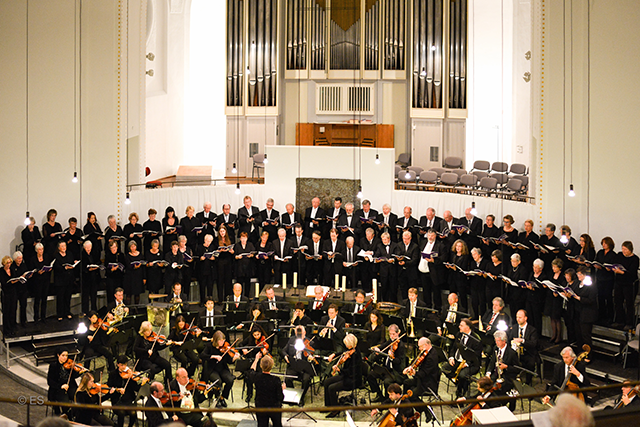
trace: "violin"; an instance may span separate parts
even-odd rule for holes
[[[109,393],[111,389],[107,384],[103,384],[95,383],[92,387],[87,390],[90,395],[94,395],[101,394],[99,395],[107,394]]]
[[[349,357],[355,353],[355,349],[350,349],[342,354],[340,358],[336,364],[332,367],[332,374],[330,375],[334,376],[338,374],[340,369],[339,369],[341,365],[345,363],[349,358]]]
[[[228,353],[232,358],[235,358],[236,354],[239,354],[237,350],[232,347],[233,346],[226,341],[225,341],[223,345],[217,348],[221,351],[223,356]]]
[[[390,359],[393,360],[395,359],[395,351],[397,351],[399,346],[399,340],[397,340],[392,343],[392,344],[388,354]]]
[[[107,334],[116,333],[120,331],[115,327],[111,326],[111,323],[102,319],[98,319],[96,322],[91,324],[90,326],[91,330],[95,330],[96,331],[100,329],[104,330]]]
[[[156,342],[162,345],[168,345],[175,344],[175,342],[171,340],[167,339],[167,337],[163,335],[160,335],[153,331],[152,331],[150,335],[144,339],[150,342],[156,343]]]
[[[451,422],[450,426],[456,426],[471,425],[473,420],[472,410],[479,409],[483,406],[480,402],[473,404],[471,404],[465,408],[462,412],[463,413]],[[485,399],[491,395],[495,391],[501,388],[502,384],[502,380],[498,380],[494,386],[488,391],[482,395],[482,398]]]
[[[219,392],[220,388],[214,385],[217,383],[215,382],[208,384],[204,381],[195,382],[195,380],[190,379],[188,384],[187,385],[187,390],[191,391],[195,388],[197,390],[201,392],[206,396],[211,390],[215,390]]]
[[[173,403],[178,401],[182,399],[182,396],[177,391],[173,390],[172,390],[170,395],[165,389],[160,398],[161,403],[164,405],[170,401]]]
[[[408,368],[405,368],[412,374],[410,375],[414,375],[416,370],[423,362],[426,357],[427,353],[427,351],[422,351],[416,358]]]
[[[127,368],[126,369],[125,371],[120,371],[119,373],[121,378],[123,379],[132,380],[136,382],[142,381],[140,385],[143,385],[149,382],[149,378],[142,376],[145,374],[142,372],[136,372],[131,369]]]
[[[89,370],[79,363],[75,363],[75,360],[69,359],[67,359],[63,366],[66,370],[70,370],[72,369],[77,372],[81,374],[89,371]]]
[[[269,345],[266,338],[267,337],[261,336],[260,339],[259,339],[256,347],[261,347],[260,351],[261,351],[263,355],[267,355],[269,352]]]

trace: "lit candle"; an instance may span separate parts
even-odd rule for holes
[[[260,283],[256,282],[255,285],[255,297],[258,298],[260,293]]]
[[[335,274],[335,289],[338,290],[339,288],[339,275],[337,274]]]
[[[372,297],[375,304],[377,301],[377,279],[374,278],[372,281],[372,287],[373,293]]]
[[[346,276],[342,276],[342,291],[345,292],[346,290],[346,278],[347,280]]]
[[[282,276],[282,281],[283,289],[286,290],[287,282],[287,277],[286,273],[283,273]]]
[[[293,288],[297,288],[297,282],[298,274],[299,273],[295,272],[293,274]]]

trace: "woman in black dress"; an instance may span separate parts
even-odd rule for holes
[[[74,396],[78,387],[77,383],[75,380],[80,374],[74,369],[66,369],[64,366],[68,359],[68,351],[61,347],[56,348],[56,359],[50,363],[47,378],[48,390],[47,397],[50,402],[58,402],[69,403]],[[70,408],[66,407],[62,408],[54,405],[53,410],[53,415],[60,415],[61,412],[68,413]]]
[[[131,241],[136,241],[136,247],[140,252],[142,249],[142,240],[143,226],[139,222],[139,217],[137,213],[131,212],[128,217],[129,223],[124,226],[123,230],[123,234],[126,239],[126,247],[128,248]]]
[[[231,252],[235,258],[235,281],[242,284],[245,295],[249,292],[251,283],[251,278],[254,277],[254,265],[253,260],[255,249],[254,244],[248,241],[248,233],[244,231],[240,233],[239,242],[235,243],[233,250]]]
[[[227,232],[228,231],[225,225],[221,225],[218,231],[217,248],[220,253],[216,259],[217,279],[218,290],[222,289],[222,301],[226,295],[232,295],[232,289],[233,263],[234,257],[228,250],[223,248],[230,246],[231,242]]]
[[[199,218],[195,216],[195,208],[192,206],[187,206],[185,212],[186,216],[181,219],[180,224],[182,229],[180,234],[186,237],[187,239],[186,245],[190,248],[192,252],[195,251],[198,240],[198,235],[203,231],[201,230],[194,231],[194,227],[201,227],[201,222]]]
[[[562,342],[562,330],[561,319],[563,312],[563,303],[564,299],[551,289],[548,289],[546,294],[545,303],[545,315],[549,316],[551,320],[551,327],[552,333],[551,342],[558,343]],[[564,287],[566,286],[566,282],[562,272],[563,262],[561,259],[557,258],[552,261],[552,275],[549,280],[555,284]]]
[[[107,219],[108,221],[108,225],[104,231],[104,237],[107,242],[115,241],[117,244],[117,248],[118,252],[122,252],[121,241],[126,237],[124,237],[122,228],[116,223],[116,217],[113,215],[109,215]]]
[[[164,260],[163,255],[159,248],[159,239],[153,239],[150,248],[145,252],[146,268],[146,288],[151,293],[159,293],[162,287],[163,277],[163,262]]]
[[[576,262],[584,264],[583,260],[594,261],[596,256],[595,247],[593,241],[590,235],[585,233],[580,236],[580,242],[579,240],[580,249],[579,254],[582,259]]]
[[[64,240],[65,240],[67,244],[67,249],[72,255],[76,260],[80,260],[82,253],[82,246],[84,242],[83,238],[84,234],[81,229],[77,228],[77,220],[75,217],[71,217],[68,222],[70,227],[65,230]]]
[[[81,257],[82,264],[81,277],[81,298],[82,312],[86,315],[90,310],[97,311],[97,290],[100,279],[99,260],[94,258],[91,241],[88,240],[83,243],[83,249]]]
[[[489,259],[494,251],[498,249],[498,245],[494,242],[489,240],[489,238],[498,238],[501,234],[500,228],[495,225],[495,215],[489,214],[486,218],[481,237],[482,241],[482,251],[485,259]]]
[[[366,330],[364,348],[362,351],[365,356],[369,355],[371,346],[372,347],[378,346],[386,341],[386,328],[383,322],[383,318],[380,312],[376,308],[369,313],[369,320],[365,324],[364,329]]]
[[[182,278],[183,288],[187,289],[188,294],[188,288],[192,280],[194,273],[195,263],[194,256],[194,252],[187,244],[187,237],[181,234],[178,238],[178,253],[182,255],[183,261],[185,265],[182,269]]]
[[[31,268],[37,270],[28,282],[29,289],[34,298],[34,305],[33,309],[34,315],[34,322],[40,321],[45,322],[46,318],[47,300],[51,274],[50,263],[50,259],[44,255],[44,245],[37,243],[35,247],[36,254],[30,263]]]
[[[542,316],[544,308],[545,300],[547,293],[541,283],[548,278],[544,272],[544,262],[540,259],[533,260],[533,270],[530,275],[528,281],[533,282],[538,286],[537,288],[529,284],[527,288],[529,290],[526,302],[526,310],[529,315],[530,323],[536,328],[537,332],[542,330]]]
[[[143,268],[144,258],[138,249],[137,243],[132,239],[128,244],[128,251],[125,255],[125,263],[124,286],[125,293],[129,298],[134,297],[135,302],[132,304],[139,304],[140,300],[140,294],[145,291],[145,269]]]
[[[10,280],[14,278],[12,266],[13,261],[10,256],[4,256],[2,259],[2,268],[0,271],[0,286],[2,291],[3,323],[3,334],[8,337],[14,336],[16,331],[17,291],[17,287],[21,284],[18,282],[10,282]]]
[[[24,327],[27,321],[26,312],[27,312],[28,288],[24,283],[17,283],[17,299],[20,309],[20,325]],[[13,277],[19,277],[24,275],[28,270],[23,254],[19,251],[16,251],[13,256],[13,263],[11,267],[13,270]]]
[[[157,211],[151,207],[148,211],[148,220],[144,222],[143,227],[144,232],[145,230],[143,245],[144,252],[145,256],[150,249],[153,241],[154,240],[159,240],[162,233],[162,225],[160,221],[156,220]]]
[[[178,220],[175,216],[175,212],[172,206],[168,206],[165,211],[165,215],[162,221],[163,242],[162,247],[165,254],[169,253],[171,250],[171,244],[173,241],[177,241],[179,225]]]
[[[78,404],[85,404],[100,405],[101,403],[100,393],[92,394],[91,391],[95,386],[93,375],[87,372],[83,376],[76,392],[74,401]],[[89,409],[83,408],[76,411],[75,421],[80,424],[88,426],[92,425],[107,426],[113,426],[113,423],[110,418],[101,413],[101,411],[97,409]]]
[[[190,378],[193,376],[199,363],[198,355],[195,351],[195,335],[188,330],[190,325],[182,315],[178,315],[175,320],[175,324],[169,336],[169,340],[179,344],[171,346],[171,350],[174,357],[187,372]]]
[[[471,297],[471,305],[473,309],[473,313],[475,318],[483,315],[486,310],[486,292],[487,294],[486,286],[487,278],[483,275],[473,275],[469,277],[468,281]],[[472,259],[469,266],[471,270],[479,270],[486,273],[489,261],[483,257],[482,251],[478,248],[471,248],[471,255]]]
[[[35,224],[35,220],[33,217],[29,217],[30,223],[22,230],[21,234],[23,245],[23,254],[26,260],[29,261],[35,256],[35,245],[41,241],[42,237],[38,228]]]
[[[616,312],[616,324],[622,324],[627,331],[635,327],[634,319],[635,315],[635,296],[637,291],[634,287],[638,277],[639,260],[638,256],[633,253],[633,244],[630,240],[622,243],[621,251],[618,255],[616,264],[622,266],[622,268],[618,267],[612,270],[616,273],[615,282],[614,300]]]
[[[60,224],[55,221],[57,216],[57,211],[54,209],[50,209],[47,213],[47,222],[43,224],[42,229],[43,239],[42,241],[45,247],[45,253],[51,256],[55,256],[57,252],[57,243],[61,240],[62,236],[62,228]]]
[[[206,300],[206,296],[213,295],[213,288],[215,271],[214,266],[215,266],[213,252],[215,248],[213,244],[213,237],[210,233],[204,236],[204,243],[196,248],[196,253],[197,261],[196,265],[198,285],[199,287],[200,302],[204,304]]]
[[[499,277],[502,273],[502,250],[494,250],[491,255],[491,262],[487,263],[487,267],[486,271],[488,275],[486,283],[486,300],[488,305],[496,297],[503,297],[503,282]]]
[[[513,243],[518,242],[518,231],[513,226],[515,221],[512,215],[508,214],[503,217],[503,225],[500,229],[500,235],[506,235],[506,241]],[[508,244],[504,243],[501,246],[503,260],[510,260],[513,253],[515,253],[515,249]],[[507,274],[510,267],[510,263],[506,262],[503,265],[503,274]]]
[[[102,242],[104,239],[101,229],[97,221],[96,216],[94,212],[88,212],[87,217],[87,223],[84,225],[83,230],[86,240],[89,240],[92,244],[91,254],[94,260],[100,260],[103,247]]]
[[[169,246],[170,250],[165,256],[165,260],[168,264],[165,269],[163,277],[163,281],[166,294],[170,293],[172,288],[175,283],[182,283],[182,266],[184,262],[182,254],[178,250],[178,242],[173,240]]]
[[[449,286],[450,292],[458,294],[460,305],[460,310],[466,313],[468,289],[468,277],[453,267],[448,267],[454,270],[449,273]],[[464,271],[468,271],[470,258],[468,248],[466,244],[463,240],[459,239],[454,242],[451,248],[450,263],[454,264]]]
[[[596,281],[598,293],[599,320],[605,324],[612,323],[614,314],[613,295],[615,272],[604,268],[595,263],[596,273]],[[616,261],[615,244],[612,238],[608,236],[601,240],[602,249],[597,252],[595,259],[599,264],[615,264]]]
[[[257,276],[261,289],[269,283],[270,283],[273,268],[272,263],[272,256],[260,255],[260,252],[264,253],[273,252],[272,242],[268,240],[269,238],[269,232],[263,231],[257,244],[257,253],[256,257],[257,269]],[[246,288],[245,292],[250,292]]]
[[[123,287],[124,269],[125,260],[123,254],[118,251],[119,245],[118,241],[109,241],[107,249],[105,253],[105,259],[104,261],[107,297],[111,299],[114,294],[116,288]]]
[[[527,289],[507,283],[507,297],[509,304],[511,313],[517,313],[518,310],[525,309],[527,297],[529,292]],[[529,273],[527,271],[522,265],[520,254],[513,253],[510,260],[511,265],[506,276],[517,284],[521,281],[527,281]]]
[[[67,245],[63,240],[58,243],[58,252],[55,257],[54,270],[54,284],[56,288],[56,297],[58,322],[66,315],[70,320],[73,317],[71,313],[70,302],[75,280],[74,267],[72,266],[75,261],[73,257],[67,250]]]

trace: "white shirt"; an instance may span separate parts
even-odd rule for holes
[[[319,208],[313,208],[312,206],[310,217],[312,218],[316,218],[317,210]],[[310,228],[313,228],[315,224],[312,222],[310,222]]]
[[[154,396],[152,394],[151,396],[155,401],[158,407],[162,408],[163,406],[160,400]],[[169,418],[168,414],[165,411],[161,411],[161,413],[164,419],[169,419]]]
[[[213,327],[214,318],[212,316],[214,315],[214,311],[212,309],[211,311],[207,310],[206,313],[206,326],[209,327]]]
[[[319,255],[319,242],[314,242],[314,255]]]
[[[435,241],[433,242],[427,241],[427,244],[426,244],[424,249],[423,249],[422,253],[427,254],[428,254],[432,253],[433,249],[433,248],[435,245]],[[429,262],[423,263],[423,265],[427,266],[425,267],[426,271],[425,273],[429,273],[430,271],[429,266]]]

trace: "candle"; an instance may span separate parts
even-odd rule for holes
[[[338,290],[339,288],[339,275],[337,274],[335,274],[335,289]]]
[[[260,283],[256,282],[255,285],[255,298],[258,298],[260,293]]]
[[[299,273],[295,272],[293,274],[293,288],[297,288],[297,280],[298,274]]]
[[[282,275],[282,281],[283,289],[286,290],[287,282],[287,275],[288,274],[284,273]]]
[[[377,279],[374,278],[372,281],[372,287],[373,293],[372,297],[375,304],[377,301]]]
[[[346,278],[347,280],[346,276],[342,276],[342,291],[345,292],[346,290]]]

